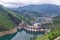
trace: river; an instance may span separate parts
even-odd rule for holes
[[[18,30],[16,33],[12,34],[10,34],[0,37],[0,40],[30,40],[30,38],[37,36],[35,37],[39,36],[42,36],[43,34],[44,33],[36,32],[31,32],[24,30]]]

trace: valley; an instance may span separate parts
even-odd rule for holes
[[[16,39],[21,40],[53,40],[59,36],[60,34],[60,30],[59,32],[60,28],[60,11],[58,10],[60,10],[59,6],[47,4],[42,4],[44,5],[30,5],[22,7],[14,8],[7,8],[1,5],[0,6],[0,40],[6,40],[4,39],[9,40],[18,40]],[[50,10],[50,8],[51,8],[51,9]]]

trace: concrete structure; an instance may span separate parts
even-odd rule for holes
[[[28,31],[37,32],[37,31],[40,32],[47,32],[51,29],[44,28],[46,29],[42,28],[42,27],[39,23],[35,23],[35,24],[31,26],[29,25],[25,25],[22,21],[21,25],[20,23],[18,29],[22,29],[22,28]]]

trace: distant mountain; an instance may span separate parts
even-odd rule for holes
[[[12,8],[12,10],[15,10],[17,12],[23,12],[27,11],[31,12],[32,11],[42,13],[47,14],[45,13],[49,13],[52,14],[50,13],[56,14],[60,14],[60,6],[48,4],[45,4],[41,5],[30,5],[22,7],[16,8]]]
[[[9,9],[17,13],[18,14],[22,15],[23,16],[29,20],[35,20],[39,17],[53,17],[59,14],[60,14],[60,6],[56,5],[46,4],[42,4],[44,5],[30,5],[22,7],[15,8],[11,8]]]

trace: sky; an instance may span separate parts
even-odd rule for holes
[[[4,5],[6,7],[17,7],[22,6],[20,7],[33,4],[39,5],[42,4],[49,4],[60,5],[60,0],[0,0],[0,4]]]

